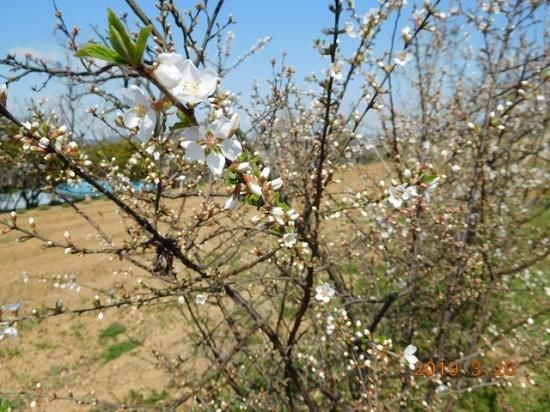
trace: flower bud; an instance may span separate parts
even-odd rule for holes
[[[280,177],[276,179],[275,179],[270,182],[270,184],[273,190],[279,190],[283,185],[283,181]]]
[[[28,221],[30,226],[32,230],[32,231],[36,231],[36,225],[35,221],[33,217],[30,217]]]
[[[42,137],[39,141],[39,146],[44,149],[48,147],[50,143],[50,140],[48,138],[44,137]]]
[[[242,172],[249,171],[251,168],[249,162],[242,162],[244,163],[240,163],[237,167],[237,171]]]
[[[5,106],[6,106],[7,98],[7,88],[6,84],[0,84],[0,105]]]

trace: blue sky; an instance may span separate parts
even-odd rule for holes
[[[279,0],[275,1],[227,0],[222,10],[222,22],[231,13],[238,22],[230,28],[235,34],[233,53],[234,59],[246,52],[255,41],[265,36],[272,36],[272,40],[260,54],[254,56],[224,80],[223,86],[227,89],[245,94],[249,92],[252,78],[264,80],[270,77],[271,69],[269,61],[271,57],[280,57],[283,51],[287,52],[287,62],[298,70],[298,77],[302,78],[313,71],[318,71],[324,64],[312,46],[314,37],[320,37],[322,28],[329,26],[333,16],[327,9],[329,2],[324,0],[306,1]],[[4,34],[9,33],[0,37],[0,55],[4,57],[7,53],[31,51],[50,60],[65,60],[66,51],[57,44],[62,37],[54,32],[54,10],[51,0],[19,0],[5,5],[0,15],[0,25]],[[62,10],[66,22],[69,27],[76,26],[82,28],[81,43],[95,36],[90,26],[95,25],[102,31],[106,25],[106,10],[109,6],[117,13],[130,11],[123,0],[95,0],[91,1],[57,0],[58,7]],[[34,76],[10,88],[10,97],[21,101],[37,94],[30,89],[32,85],[40,84],[40,78]],[[137,0],[149,15],[153,15],[156,11],[153,0]],[[56,89],[53,85],[41,93],[55,96]],[[179,0],[178,4],[187,6],[196,2]],[[5,68],[0,66],[0,74],[6,74]]]
[[[269,61],[271,57],[279,58],[283,52],[287,53],[286,62],[297,70],[297,78],[302,79],[312,72],[318,72],[328,64],[327,59],[323,60],[312,47],[314,38],[323,37],[320,30],[331,25],[333,16],[328,10],[329,0],[226,0],[220,21],[224,21],[230,13],[236,18],[237,24],[230,27],[235,34],[233,53],[234,59],[246,52],[258,39],[270,35],[272,40],[261,53],[254,56],[223,80],[222,87],[242,94],[242,99],[246,102],[253,79],[257,78],[261,83],[270,78],[271,68]],[[54,32],[55,21],[53,3],[49,0],[20,0],[5,2],[0,17],[2,32],[0,39],[0,57],[9,53],[30,51],[49,60],[65,61],[67,52],[59,45],[60,35]],[[90,26],[96,26],[102,33],[106,26],[106,11],[108,6],[118,13],[130,11],[124,0],[57,0],[58,6],[63,12],[68,27],[77,26],[82,29],[80,43],[96,37]],[[9,94],[10,107],[21,114],[26,98],[45,96],[54,99],[61,89],[54,84],[38,93],[32,91],[31,86],[40,84],[44,77],[32,76],[10,87]],[[389,46],[392,21],[388,21],[377,41],[376,55]],[[378,3],[374,0],[356,0],[360,16]],[[137,0],[149,16],[155,16],[157,11],[154,7],[155,0]],[[414,1],[410,0],[399,26],[411,25],[409,18]],[[176,4],[182,7],[196,4],[196,0],[176,0]],[[358,41],[342,35],[343,48]],[[443,11],[447,11],[449,1],[444,0],[439,8]],[[462,4],[471,7],[476,1],[466,0]],[[6,75],[6,67],[0,66],[0,75]],[[408,94],[407,87],[400,87],[400,93]],[[537,32],[533,36],[543,39],[541,33]],[[131,14],[131,22],[137,22],[137,18]],[[541,12],[541,20],[548,18]],[[415,0],[420,5],[422,0]]]

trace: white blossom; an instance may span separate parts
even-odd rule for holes
[[[195,300],[196,304],[200,305],[204,305],[206,302],[208,298],[208,295],[206,294],[197,294],[195,298]]]
[[[408,365],[410,369],[414,370],[415,369],[415,365],[419,360],[415,355],[417,348],[413,345],[409,344],[404,350],[403,358]]]
[[[124,113],[124,125],[129,128],[138,128],[139,130],[136,137],[141,140],[146,140],[153,134],[156,122],[156,114],[151,105],[151,101],[147,98],[145,94],[138,86],[133,85],[122,90],[122,98],[124,103],[131,108]]]
[[[426,201],[430,201],[433,193],[439,186],[440,182],[440,177],[436,177],[430,184],[424,193],[424,198],[425,196]]]
[[[405,52],[399,52],[394,59],[394,62],[400,66],[405,66],[413,57],[411,53]]]
[[[317,286],[315,290],[316,294],[315,298],[318,302],[319,301],[323,303],[329,303],[331,299],[335,294],[335,290],[327,283],[326,282],[322,284]]]
[[[402,29],[401,33],[403,40],[407,43],[411,41],[412,40],[412,36],[410,27],[407,26]]]
[[[393,186],[389,188],[389,193],[388,200],[392,205],[392,206],[396,208],[400,208],[404,202],[408,201],[412,198],[417,196],[417,190],[416,186],[407,186],[407,184],[403,184],[398,186]]]
[[[288,233],[284,234],[282,239],[282,243],[284,247],[291,248],[296,244],[297,240],[297,234],[295,233]]]
[[[221,175],[225,166],[225,159],[232,161],[236,160],[242,152],[242,147],[239,141],[235,138],[231,137],[235,130],[236,121],[232,118],[231,120],[223,117],[213,122],[211,129],[206,130],[200,126],[194,126],[185,129],[183,133],[183,140],[181,145],[186,151],[185,156],[187,160],[194,161],[205,162],[214,175]]]
[[[262,184],[262,188],[263,190],[267,190],[270,188],[274,190],[279,190],[283,185],[283,181],[281,177],[277,178],[270,181],[266,180],[269,178],[270,172],[271,171],[269,167],[265,167],[260,174],[260,181]]]
[[[333,316],[329,316],[327,317],[326,326],[326,334],[328,335],[332,335],[336,327]]]
[[[354,24],[351,22],[346,22],[344,25],[344,31],[349,37],[354,38],[358,35],[354,32]]]
[[[329,75],[336,80],[341,80],[342,78],[342,69],[341,65],[337,62],[332,64],[329,66]]]
[[[238,196],[234,194],[233,194],[227,198],[224,205],[224,209],[227,210],[231,210],[236,208],[239,202]]]
[[[210,69],[205,69],[202,73],[198,70],[190,59],[184,59],[184,57],[176,53],[160,53],[157,58],[159,64],[154,72],[154,76],[161,84],[169,89],[173,95],[187,105],[195,105],[205,100],[214,93],[217,85],[218,77],[214,71]]]

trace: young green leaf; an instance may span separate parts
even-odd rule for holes
[[[437,179],[437,175],[429,173],[423,173],[420,177],[420,181],[423,183],[431,183],[436,177]]]
[[[134,64],[139,64],[142,62],[143,56],[147,43],[147,41],[152,31],[152,27],[153,26],[149,25],[141,29],[137,37],[135,47]]]
[[[126,29],[122,23],[111,9],[108,9],[109,36],[112,46],[121,56],[125,58],[128,64],[134,64],[135,47]]]
[[[131,64],[133,60],[133,56],[132,54],[125,45],[119,33],[111,27],[109,29],[109,39],[113,48],[123,59],[125,64]]]
[[[123,63],[124,61],[115,51],[107,47],[100,44],[93,43],[89,43],[82,46],[75,55],[77,57],[81,57],[83,58],[88,57],[95,58],[106,61],[117,63]]]
[[[194,125],[193,120],[185,113],[180,110],[177,111],[177,116],[180,121],[179,124],[181,124],[181,128],[184,128],[189,127]]]

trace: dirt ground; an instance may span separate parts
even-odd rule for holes
[[[132,307],[105,310],[101,320],[95,311],[76,316],[68,315],[52,317],[39,322],[25,321],[18,325],[19,337],[0,340],[0,412],[2,399],[14,399],[19,391],[35,392],[24,396],[15,410],[30,410],[31,401],[36,403],[35,411],[71,411],[94,410],[91,406],[77,406],[74,401],[51,400],[51,396],[106,400],[117,402],[144,401],[176,395],[185,391],[186,377],[174,379],[160,366],[164,361],[152,353],[187,356],[192,349],[185,347],[183,326],[173,321],[173,317],[181,317],[179,304],[175,302],[139,309]],[[115,260],[103,255],[81,256],[64,254],[61,248],[42,248],[42,243],[36,240],[17,242],[18,234],[12,233],[0,237],[0,304],[23,302],[22,315],[29,315],[33,309],[53,308],[61,299],[65,308],[92,307],[94,296],[101,294],[103,302],[111,287],[123,285],[129,290],[136,287],[138,279],[146,280],[148,275],[128,262]],[[76,245],[101,245],[101,239],[92,227],[69,207],[56,206],[41,210],[37,209],[20,213],[18,218],[26,227],[29,217],[34,217],[39,232],[51,238],[62,241],[64,231],[68,230]],[[94,200],[78,204],[114,238],[120,237],[124,229],[115,205],[105,200]],[[386,173],[379,163],[346,172],[339,177],[340,183],[333,184],[333,190],[362,187],[366,176],[380,178]],[[126,348],[121,356],[111,359],[110,355],[122,347]],[[191,213],[196,206],[191,203],[186,208],[186,213]],[[126,351],[128,342],[137,342],[131,350]],[[9,218],[7,214],[0,215],[0,222]]]

